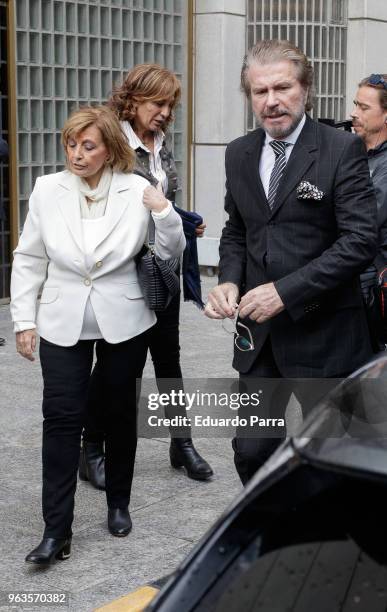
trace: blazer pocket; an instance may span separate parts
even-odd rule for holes
[[[124,294],[126,298],[131,300],[143,298],[143,294],[141,288],[137,283],[134,283],[130,285],[125,289],[125,294]]]
[[[42,304],[48,304],[53,302],[58,298],[59,294],[59,290],[58,288],[50,287],[44,287],[44,288],[41,295],[40,302]]]

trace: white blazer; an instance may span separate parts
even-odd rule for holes
[[[14,322],[35,322],[39,334],[47,340],[62,346],[71,346],[77,343],[81,333],[86,304],[89,297],[103,338],[110,343],[119,343],[140,334],[155,323],[156,316],[145,304],[138,281],[134,258],[146,240],[150,214],[142,202],[144,188],[150,183],[135,174],[113,173],[106,210],[106,232],[101,237],[92,256],[86,259],[83,244],[79,196],[74,175],[68,170],[38,178],[29,201],[29,211],[19,243],[15,251],[11,281],[11,314]],[[171,208],[168,213],[152,214],[156,225],[155,251],[162,258],[179,257],[185,248],[185,240],[180,216]],[[39,306],[36,299],[43,283],[43,289]]]

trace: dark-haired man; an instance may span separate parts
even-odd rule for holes
[[[387,74],[372,74],[360,81],[354,101],[354,106],[351,116],[354,130],[362,139],[366,147],[367,151],[369,169],[377,201],[378,214],[377,218],[379,239],[379,249],[373,264],[361,276],[362,288],[367,301],[369,292],[374,287],[377,270],[385,269],[387,262]],[[370,317],[370,328],[374,351],[385,350],[384,339],[380,334],[380,329]]]
[[[232,142],[226,150],[227,189],[225,207],[229,215],[221,237],[219,283],[210,293],[205,313],[215,319],[234,318],[238,305],[238,315],[248,330],[237,324],[233,365],[245,381],[255,377],[299,379],[343,377],[358,367],[373,355],[359,284],[359,273],[372,261],[376,251],[376,203],[369,176],[364,146],[358,137],[312,121],[305,111],[311,109],[312,69],[305,55],[289,41],[266,40],[258,42],[246,55],[242,69],[241,82],[260,127],[251,133]],[[286,435],[285,428],[276,428],[275,437],[247,438],[239,431],[233,442],[236,468],[244,484],[264,462]],[[291,391],[295,389],[303,408],[313,405],[314,397],[301,385],[284,385],[263,397],[263,401],[277,417],[283,416]]]

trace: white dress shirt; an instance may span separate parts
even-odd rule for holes
[[[261,180],[267,198],[268,195],[270,178],[275,162],[275,154],[273,149],[269,143],[274,140],[282,140],[287,143],[289,143],[285,150],[286,160],[288,161],[294,146],[304,126],[307,117],[304,114],[297,127],[290,135],[283,139],[276,139],[272,137],[266,132],[265,142],[262,149],[259,166],[259,172]]]
[[[128,121],[121,121],[121,127],[127,138],[131,148],[136,149],[141,148],[149,154],[150,172],[161,185],[165,194],[168,188],[168,180],[165,172],[162,167],[160,152],[164,142],[165,136],[162,130],[154,131],[154,151],[152,152],[139,138]]]

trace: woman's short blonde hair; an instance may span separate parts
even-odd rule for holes
[[[62,143],[66,152],[69,139],[81,133],[90,126],[94,125],[100,130],[103,141],[109,152],[106,164],[111,166],[113,170],[128,173],[132,171],[135,164],[135,153],[128,143],[127,139],[122,130],[117,117],[111,109],[106,106],[84,106],[74,111],[66,121],[62,130]]]
[[[128,72],[123,82],[114,88],[112,95],[108,102],[108,106],[115,112],[120,120],[125,121],[131,121],[135,118],[138,105],[150,101],[154,102],[171,101],[171,112],[165,123],[168,125],[174,118],[173,112],[181,97],[181,85],[175,74],[160,65],[156,64],[145,63],[136,66]]]

